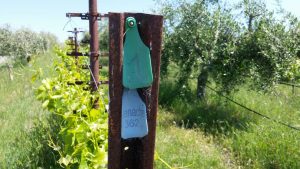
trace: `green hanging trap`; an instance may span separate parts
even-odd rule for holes
[[[140,36],[135,18],[129,16],[126,20],[126,39],[125,37],[123,56],[124,56],[123,63],[123,86],[130,89],[142,88],[151,86],[153,79],[151,60],[150,53],[150,49],[145,45]]]

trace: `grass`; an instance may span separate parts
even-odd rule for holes
[[[236,159],[237,165],[241,165],[244,168],[300,168],[300,153],[299,149],[300,145],[300,132],[278,124],[256,115],[225,99],[220,97],[207,88],[207,98],[202,101],[189,100],[193,93],[187,93],[189,97],[179,96],[181,94],[173,95],[177,90],[173,82],[165,81],[161,84],[160,100],[164,107],[168,109],[175,117],[175,121],[178,126],[184,124],[188,128],[200,130],[199,134],[203,136],[203,132],[208,137],[213,137],[213,140],[220,146],[228,150],[230,158]],[[241,86],[239,91],[234,93],[229,96],[240,103],[259,112],[275,119],[294,126],[299,127],[300,119],[299,103],[300,99],[300,92],[296,90],[296,94],[292,94],[291,87],[280,85],[271,93],[262,93],[250,90],[245,86]],[[171,99],[165,100],[167,98]]]
[[[47,145],[47,140],[48,138],[47,133],[51,131],[48,121],[49,114],[41,108],[41,103],[35,99],[34,88],[37,84],[33,84],[31,81],[31,77],[36,73],[40,66],[43,66],[45,75],[49,75],[49,71],[47,67],[51,61],[51,54],[47,52],[44,56],[37,57],[29,66],[15,65],[13,69],[14,80],[10,79],[8,71],[6,67],[0,67],[0,141],[0,168],[36,168],[41,167],[52,168],[48,166],[55,166],[55,154],[52,154],[50,149]]]
[[[223,145],[230,147],[236,156],[236,157],[245,168],[270,168],[274,169],[285,168],[289,168],[296,169],[300,167],[299,158],[300,160],[300,155],[299,151],[300,141],[299,143],[300,137],[299,132],[289,130],[285,127],[277,125],[272,124],[272,122],[264,122],[264,124],[256,125],[249,125],[249,131],[245,132],[238,131],[233,138],[229,138],[225,141],[228,143]]]
[[[183,124],[180,126],[176,125],[174,114],[168,112],[163,109],[160,109],[159,114],[157,132],[156,146],[156,150],[159,156],[171,166],[174,168],[195,169],[206,169],[211,168],[216,169],[237,168],[234,161],[230,157],[226,155],[226,151],[215,144],[212,138],[206,136],[202,131],[195,129],[189,129]],[[162,161],[156,160],[156,167],[154,168],[161,169],[167,168]]]
[[[261,168],[300,168],[300,153],[299,149],[300,145],[300,131],[297,131],[259,117],[254,117],[258,120],[249,124],[247,132],[243,131],[237,131],[232,138],[227,140],[231,143],[229,145],[240,160],[242,164],[250,167]],[[259,93],[243,89],[235,94],[234,99],[274,119],[299,128],[300,118],[299,106],[300,96],[299,94],[293,95],[291,92],[291,88],[286,86],[280,85],[275,90],[273,93]],[[245,114],[250,112],[244,111]]]

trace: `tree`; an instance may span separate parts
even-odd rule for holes
[[[229,61],[223,60],[219,63],[214,65],[218,67],[220,72],[216,72],[219,76],[215,75],[218,79],[218,83],[222,86],[224,90],[229,91],[238,85],[250,80],[250,84],[253,89],[268,90],[272,88],[272,86],[282,81],[294,80],[298,73],[299,75],[299,70],[292,70],[297,64],[297,47],[299,50],[299,24],[298,19],[289,14],[281,13],[282,17],[275,17],[273,11],[267,11],[264,4],[257,3],[252,1],[250,4],[253,7],[247,7],[249,12],[245,12],[246,20],[248,24],[247,28],[244,28],[239,35],[235,44],[236,48],[230,55]],[[242,1],[245,2],[244,6],[249,6],[249,2],[250,1]],[[225,56],[221,52],[220,56]],[[252,17],[250,16],[256,16],[256,18]],[[240,23],[241,26],[244,23]]]
[[[203,98],[205,94],[205,88],[209,72],[214,71],[214,67],[213,63],[217,63],[217,60],[224,58],[219,58],[220,51],[228,52],[235,41],[236,35],[239,31],[239,26],[233,19],[230,11],[222,9],[220,5],[214,1],[204,1],[198,0],[193,3],[180,2],[175,9],[173,4],[163,8],[164,15],[167,16],[166,21],[166,26],[163,56],[163,66],[162,68],[164,74],[166,72],[168,64],[172,61],[179,65],[180,71],[178,82],[181,85],[187,84],[189,77],[196,75],[197,79],[197,95],[199,98]]]
[[[233,14],[232,9],[227,7],[223,2],[199,0],[189,2],[179,1],[163,4],[161,11],[166,18],[165,25],[165,37],[162,64],[162,73],[166,75],[169,63],[175,63],[179,68],[178,85],[187,85],[190,77],[196,75],[197,79],[197,96],[202,99],[205,95],[205,88],[208,77],[214,80],[220,87],[222,91],[229,92],[239,85],[244,83],[250,78],[252,86],[257,89],[266,89],[284,79],[289,75],[289,79],[293,78],[290,72],[292,65],[296,63],[299,46],[299,24],[298,20],[290,15],[286,16],[284,19],[289,18],[285,22],[277,19],[274,15],[272,11],[267,11],[264,4],[260,1],[248,0],[244,0],[238,5],[242,11],[243,22],[239,22]],[[248,24],[244,28],[244,21]]]
[[[99,30],[99,49],[102,51],[108,51],[109,47],[109,39],[108,24],[107,20],[104,20],[104,21],[100,23]],[[86,32],[80,42],[81,42],[81,46],[85,46],[89,43],[90,39],[90,34],[87,32]]]
[[[108,51],[109,49],[109,37],[108,24],[108,20],[104,20],[103,23],[102,21],[99,27],[99,46],[101,51]]]
[[[12,32],[10,27],[9,26],[9,25],[4,26],[6,27],[0,28],[0,56],[9,56],[11,55],[12,47],[11,43],[12,39],[11,34],[12,36]]]
[[[24,60],[30,61],[31,56],[33,55],[37,55],[49,49],[54,45],[57,44],[57,40],[55,36],[49,33],[37,33],[30,30],[31,29],[24,28],[13,31],[12,30],[9,26],[5,26],[5,27],[0,28],[0,56],[8,56],[15,60],[23,61]]]
[[[265,3],[262,2],[264,1],[258,0],[243,0],[239,2],[236,7],[238,9],[242,9],[241,14],[246,20],[247,24],[248,24],[247,28],[249,32],[252,32],[253,30],[253,22],[266,13],[266,8],[267,8]]]

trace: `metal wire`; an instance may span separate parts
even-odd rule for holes
[[[63,28],[63,32],[64,31],[66,26],[72,21],[71,17],[69,17],[69,19],[66,23]]]
[[[129,30],[128,28],[123,35],[123,40],[126,34]]]
[[[286,85],[286,86],[290,86],[298,88],[300,88],[300,85],[299,84],[295,84],[284,82],[279,82],[279,84]]]
[[[147,104],[147,111],[149,115],[151,111],[151,106],[152,102],[151,95],[152,89],[150,86],[149,88],[143,89],[143,95],[145,96],[148,103]]]
[[[66,27],[70,24],[71,24],[71,27],[78,27],[76,23],[74,23],[76,22],[71,19],[73,18],[69,16],[68,19],[69,19],[65,24],[63,28],[63,32],[64,31]]]
[[[105,104],[104,100],[100,91],[99,91],[98,82],[96,82],[95,78],[89,65],[88,67],[90,72],[93,80],[96,86],[98,92],[99,92],[100,98],[103,103],[104,104]]]
[[[272,121],[279,124],[287,127],[294,130],[300,131],[300,128],[295,127],[285,123],[269,117],[263,114],[249,108],[243,105],[224,95],[219,91],[218,91],[215,89],[207,85],[206,86],[206,87],[213,91],[220,96],[225,98],[233,103],[234,103],[239,106],[249,111],[250,112],[251,112],[264,118]]]

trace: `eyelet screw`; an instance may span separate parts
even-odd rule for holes
[[[133,27],[134,26],[134,22],[132,21],[131,21],[128,23],[130,27]]]
[[[131,17],[128,17],[126,20],[128,28],[132,28],[136,26],[136,22],[135,18]]]

